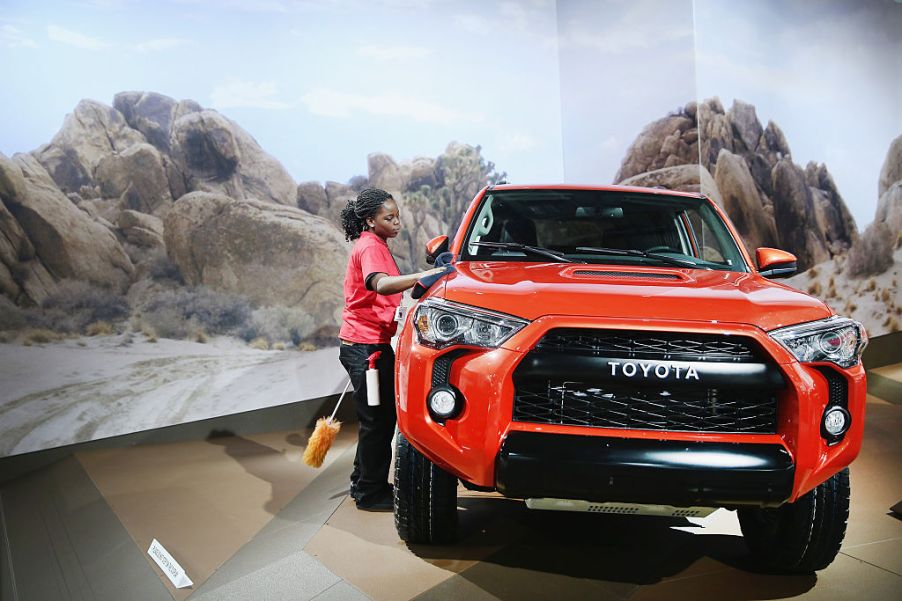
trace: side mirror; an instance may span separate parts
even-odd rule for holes
[[[756,249],[756,259],[758,266],[759,274],[764,277],[773,279],[785,277],[788,277],[797,271],[797,257],[790,253],[778,249],[764,247]]]
[[[434,264],[437,256],[447,251],[449,246],[449,239],[447,235],[440,235],[428,241],[425,246],[426,254],[426,260],[428,264]]]

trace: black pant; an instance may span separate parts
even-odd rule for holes
[[[341,344],[339,358],[350,378],[359,422],[358,446],[351,478],[351,494],[357,502],[367,504],[379,499],[389,492],[388,477],[391,459],[391,444],[394,434],[396,419],[394,375],[394,352],[389,344],[358,344],[353,345]],[[380,405],[368,406],[365,372],[368,367],[367,358],[375,351],[383,352],[376,362],[379,376]]]

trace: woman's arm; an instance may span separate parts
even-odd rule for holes
[[[413,287],[420,278],[446,271],[444,267],[440,267],[413,274],[394,276],[389,276],[384,273],[376,273],[370,280],[370,288],[379,294],[384,295],[390,295],[399,293]]]

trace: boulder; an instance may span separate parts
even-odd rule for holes
[[[762,127],[757,117],[755,107],[739,100],[734,100],[733,104],[727,115],[733,129],[734,137],[734,146],[738,146],[735,142],[741,142],[741,148],[736,149],[740,151],[756,152],[760,137],[763,133]]]
[[[37,304],[53,290],[53,282],[36,258],[35,250],[24,231],[7,206],[18,202],[26,194],[26,183],[20,168],[6,156],[0,153],[0,292],[15,302],[22,304]]]
[[[885,223],[897,236],[902,230],[902,181],[896,181],[893,185],[880,196],[874,222],[880,222]]]
[[[119,216],[117,224],[125,238],[134,245],[147,248],[163,248],[165,244],[163,236],[164,231],[163,222],[160,218],[150,215],[131,210],[124,210]]]
[[[121,113],[113,108],[93,100],[82,100],[71,114],[67,115],[62,126],[50,143],[39,148],[32,153],[63,192],[80,192],[83,185],[94,186],[94,171],[101,159],[114,153],[123,152],[135,144],[147,142],[141,133],[129,127]]]
[[[415,191],[424,186],[428,186],[435,189],[441,185],[438,174],[436,172],[436,162],[434,159],[425,157],[418,157],[409,163],[405,163],[402,168],[405,172],[405,189],[409,191]]]
[[[805,171],[807,181],[815,202],[815,213],[818,226],[824,234],[828,244],[831,255],[842,254],[854,243],[858,236],[858,231],[854,219],[841,196],[831,175],[824,164],[809,162]]]
[[[124,117],[129,126],[142,133],[151,144],[162,151],[168,153],[170,149],[170,133],[173,111],[177,103],[174,99],[161,94],[150,92],[133,92],[120,92],[115,95],[113,105]]]
[[[880,172],[878,188],[878,197],[882,197],[885,193],[893,184],[902,180],[902,134],[892,141],[889,148],[883,165]]]
[[[187,285],[203,285],[212,289],[246,296],[257,305],[280,305],[304,309],[321,325],[338,325],[343,304],[342,286],[350,247],[336,227],[324,219],[294,207],[287,207],[252,199],[233,199],[220,194],[193,192],[179,199],[164,221],[165,240],[170,258],[178,267]]]
[[[82,280],[120,292],[126,290],[134,271],[134,267],[114,234],[77,207],[61,192],[42,165],[31,155],[19,153],[13,157],[13,162],[21,169],[26,185],[25,193],[7,202],[7,208],[21,226],[34,248],[36,257],[56,280],[67,278]]]
[[[758,143],[758,152],[765,158],[772,169],[778,162],[784,158],[792,157],[788,144],[782,131],[773,121],[769,121]]]
[[[300,183],[297,188],[297,207],[316,215],[326,216],[329,206],[329,200],[326,194],[325,188],[315,181]]]
[[[358,193],[351,185],[331,181],[327,181],[325,185],[325,192],[327,199],[328,209],[325,213],[321,215],[341,230],[341,212],[347,205],[348,201],[356,198]]]
[[[669,152],[679,152],[683,147],[677,142],[678,138],[685,146],[684,155],[680,155],[685,163],[697,162],[697,157],[693,161],[691,156],[690,145],[680,139],[683,133],[695,128],[695,121],[684,115],[667,116],[658,120],[645,127],[628,150],[614,181],[621,182],[637,174],[655,170],[664,167],[670,156]],[[667,147],[665,152],[665,143]]]
[[[774,214],[779,247],[797,256],[799,271],[804,271],[816,264],[830,259],[827,242],[823,232],[818,226],[814,199],[811,190],[807,184],[804,172],[787,157],[778,162],[773,171],[773,184],[774,194],[773,198]]]
[[[279,162],[264,152],[250,135],[227,118],[212,110],[205,110],[198,112],[188,112],[173,122],[170,140],[175,171],[184,180],[187,191],[206,191],[224,194],[234,198],[254,198],[285,205],[296,206],[297,190],[295,182]]]
[[[751,251],[759,247],[774,247],[778,243],[773,217],[762,210],[764,203],[746,162],[740,157],[723,148],[719,153],[714,176],[716,186],[723,200],[723,206],[734,225]]]
[[[399,194],[404,188],[404,183],[401,172],[398,165],[391,156],[383,153],[373,153],[367,156],[368,172],[368,179],[372,187],[383,189],[394,195]]]
[[[723,107],[718,98],[714,97],[705,101],[699,105],[697,118],[701,151],[700,157],[701,163],[710,171],[714,170],[720,150],[725,149],[734,152],[733,126],[729,118],[725,113]]]
[[[147,143],[139,143],[120,153],[112,154],[104,157],[99,161],[95,173],[95,179],[101,187],[101,192],[104,197],[119,199],[119,206],[124,209],[156,214],[163,214],[171,207],[172,200],[169,181],[163,164],[163,160],[157,148]]]

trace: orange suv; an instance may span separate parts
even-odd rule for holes
[[[749,548],[766,569],[804,573],[826,567],[836,556],[845,533],[849,504],[849,464],[860,451],[867,385],[860,357],[868,339],[861,324],[837,315],[821,301],[772,280],[796,272],[796,256],[776,249],[758,248],[754,264],[724,212],[704,195],[646,188],[499,185],[482,189],[472,202],[452,243],[444,235],[427,244],[427,256],[450,265],[449,273],[417,287],[422,298],[407,317],[398,342],[396,382],[399,431],[395,471],[395,522],[401,538],[414,544],[453,541],[457,526],[457,485],[525,500],[529,508],[626,514],[701,517],[720,507],[735,510]]]

